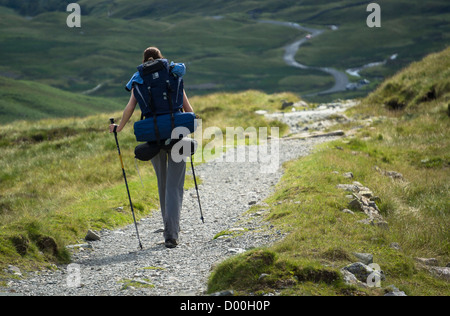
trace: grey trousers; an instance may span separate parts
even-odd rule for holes
[[[164,223],[164,234],[165,240],[172,239],[178,239],[180,228],[179,223],[183,199],[185,175],[186,171],[186,164],[183,160],[179,163],[174,162],[171,157],[170,151],[162,150],[151,161],[154,167],[157,177],[160,203],[163,221]]]

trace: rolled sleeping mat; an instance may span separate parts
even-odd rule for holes
[[[171,114],[157,116],[157,124],[159,132],[160,141],[164,142],[164,140],[172,138],[175,139],[179,139],[193,133],[197,127],[196,115],[191,112],[182,113],[178,112],[174,114],[175,135],[173,138],[172,127],[172,121]],[[152,142],[157,141],[154,118],[149,116],[146,120],[137,121],[134,125],[134,133],[138,142]]]

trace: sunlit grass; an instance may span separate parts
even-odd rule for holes
[[[443,85],[449,79],[428,73],[426,78],[421,77],[420,69],[429,67],[430,60],[435,61],[434,72],[440,72],[438,65],[448,62],[448,50],[429,57],[422,63],[415,64],[392,79],[400,88],[387,95],[384,89],[392,81],[387,81],[381,88],[359,106],[348,112],[356,118],[366,118],[370,115],[373,122],[358,130],[356,134],[318,147],[313,154],[285,165],[285,173],[275,192],[266,202],[270,211],[267,219],[277,228],[289,234],[286,238],[271,247],[233,257],[222,264],[214,271],[209,280],[209,291],[233,289],[243,294],[277,292],[287,295],[384,295],[384,286],[393,284],[409,295],[449,295],[450,289],[447,281],[437,278],[415,263],[414,258],[436,258],[440,266],[446,266],[450,260],[450,171],[450,144],[449,140],[450,130],[448,108],[448,89],[440,91],[433,100],[419,102],[417,96],[423,96],[422,79],[433,86]],[[374,260],[387,275],[381,289],[364,289],[345,285],[336,273],[341,268],[358,260],[353,256],[354,252],[373,254]],[[360,223],[367,216],[361,212],[351,215],[341,211],[349,207],[348,193],[335,187],[339,184],[347,184],[357,181],[370,188],[379,199],[376,203],[388,225],[384,228]],[[404,108],[393,111],[382,103],[373,103],[373,100],[384,100],[382,96],[393,98],[401,96],[405,91],[409,91],[411,102]],[[387,175],[388,170],[402,174],[400,178],[392,178]],[[255,260],[256,253],[263,255],[272,260]],[[341,127],[350,129],[362,123],[355,122]],[[347,179],[342,176],[349,171],[353,173],[354,179]],[[400,251],[393,248],[392,243],[400,245]],[[261,279],[262,273],[270,276]]]
[[[47,119],[34,122],[20,121],[0,127],[1,168],[0,173],[0,246],[2,250],[0,257],[0,264],[7,264],[12,262],[33,264],[56,259],[52,256],[41,258],[36,243],[41,236],[48,236],[54,238],[58,245],[60,253],[56,260],[68,260],[64,248],[66,244],[79,242],[90,228],[96,230],[115,228],[130,223],[132,219],[114,137],[108,130],[110,116],[120,121],[122,113],[117,112],[81,118]],[[279,109],[283,100],[296,101],[298,97],[289,93],[270,95],[255,91],[249,91],[239,94],[221,94],[192,98],[191,102],[197,114],[202,118],[203,128],[214,127],[224,132],[222,145],[225,145],[225,132],[227,127],[279,127],[282,134],[287,129],[286,125],[276,122],[271,122],[253,112],[258,109],[274,111]],[[139,167],[145,184],[143,189],[135,168],[134,149],[137,144],[133,132],[132,123],[140,119],[140,113],[137,109],[135,114],[123,132],[118,135],[133,202],[138,218],[148,215],[155,209],[159,208],[155,174],[150,163],[139,162]],[[29,250],[23,257],[17,253],[14,242],[18,237],[29,241]],[[186,181],[186,187],[192,187],[192,181]],[[203,145],[207,144],[212,139],[205,139]]]

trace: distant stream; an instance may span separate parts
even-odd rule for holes
[[[262,20],[258,21],[261,23],[285,26],[291,28],[307,32],[311,35],[310,38],[303,37],[300,39],[286,46],[285,49],[284,61],[290,66],[302,69],[308,69],[321,71],[329,74],[333,76],[335,81],[335,85],[331,88],[314,94],[310,94],[310,96],[317,95],[329,94],[342,91],[346,91],[346,87],[350,82],[348,78],[346,73],[329,67],[313,67],[305,65],[299,63],[295,60],[295,56],[300,47],[305,43],[311,39],[315,37],[319,36],[324,33],[324,30],[320,30],[311,28],[303,27],[297,23],[268,20]]]

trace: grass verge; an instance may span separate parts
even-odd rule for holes
[[[415,258],[435,258],[441,267],[448,265],[450,258],[449,177],[450,157],[448,97],[448,89],[439,93],[431,100],[422,99],[424,84],[446,84],[439,76],[416,77],[424,69],[428,69],[431,60],[439,65],[448,61],[448,49],[408,68],[382,85],[378,91],[351,112],[356,119],[370,119],[370,123],[361,128],[359,120],[341,127],[349,132],[359,127],[351,136],[322,145],[311,155],[285,164],[285,174],[278,186],[275,194],[266,201],[270,207],[270,213],[267,218],[276,227],[289,233],[284,240],[268,248],[257,249],[231,258],[217,267],[210,277],[209,292],[233,289],[240,294],[261,294],[269,292],[285,295],[383,295],[387,286],[393,284],[409,296],[450,295],[450,286],[448,281],[438,278],[416,262]],[[367,289],[345,285],[338,271],[343,267],[358,260],[352,253],[370,253],[387,276],[381,288]],[[351,184],[355,180],[368,187],[380,198],[376,203],[388,225],[383,227],[361,223],[367,217],[362,211],[352,214],[341,212],[349,207],[348,193],[337,188],[337,184]],[[394,110],[386,103],[372,103],[383,95],[385,87],[391,84],[399,85],[399,89],[390,93],[389,97],[400,97],[407,89],[413,93],[407,106]],[[354,179],[345,178],[344,173],[353,172]],[[390,171],[396,171],[395,178]]]
[[[0,175],[0,276],[4,268],[11,264],[29,270],[55,263],[67,263],[71,259],[64,245],[81,242],[88,230],[110,229],[131,223],[132,219],[114,137],[108,133],[109,117],[121,118],[121,112],[91,116],[86,118],[47,119],[34,122],[17,122],[0,127],[1,166]],[[239,94],[221,94],[192,98],[191,102],[202,119],[205,128],[212,127],[225,131],[227,126],[257,127],[262,126],[279,126],[282,131],[287,129],[283,124],[270,122],[253,113],[255,109],[273,110],[280,108],[282,100],[297,101],[297,96],[288,93],[269,95],[254,90]],[[155,174],[150,163],[138,163],[144,182],[143,190],[134,165],[134,149],[136,145],[131,122],[125,131],[118,135],[133,203],[138,219],[150,214],[151,210],[159,208]],[[186,182],[186,188],[192,186],[193,182],[190,178]],[[132,121],[138,120],[141,113],[136,112]],[[211,140],[205,139],[204,145]]]

